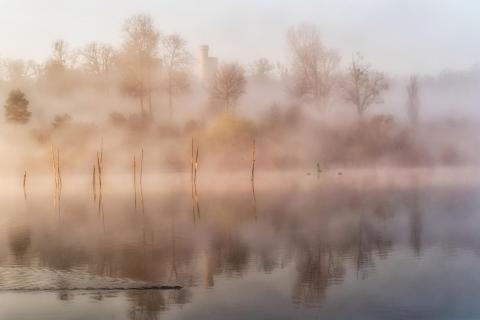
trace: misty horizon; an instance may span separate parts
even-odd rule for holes
[[[294,4],[286,1],[271,3],[264,1],[238,4],[234,1],[211,1],[198,6],[192,1],[163,1],[158,3],[138,0],[134,5],[125,1],[116,2],[114,9],[107,2],[97,3],[88,0],[80,3],[60,1],[55,1],[47,7],[35,1],[22,0],[13,2],[4,1],[0,21],[0,58],[20,58],[26,60],[42,61],[48,57],[51,42],[59,38],[67,39],[72,47],[80,48],[92,41],[109,43],[116,47],[120,45],[121,38],[119,34],[123,22],[128,16],[147,11],[156,22],[160,32],[167,33],[179,32],[187,41],[191,52],[203,44],[210,45],[215,55],[221,59],[249,64],[259,57],[269,57],[273,62],[288,63],[284,35],[292,25],[307,24],[317,25],[323,41],[328,47],[336,48],[342,58],[340,63],[347,64],[353,54],[360,52],[377,67],[395,76],[407,76],[413,72],[432,76],[447,71],[466,71],[479,65],[480,49],[473,40],[479,37],[476,18],[480,12],[480,5],[470,1],[394,1],[387,4],[382,1],[370,1],[366,4],[351,0],[340,3],[329,0],[320,1],[313,7],[309,7],[309,1],[298,1]]]

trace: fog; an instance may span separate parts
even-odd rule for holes
[[[303,170],[308,173],[351,168],[443,166],[466,166],[479,164],[480,156],[476,150],[478,143],[478,111],[480,70],[474,66],[464,70],[451,70],[447,64],[442,72],[425,74],[414,72],[409,75],[390,74],[379,68],[376,61],[367,59],[360,53],[342,52],[325,41],[330,38],[313,23],[292,25],[287,32],[278,29],[275,34],[282,33],[285,60],[279,61],[261,56],[254,60],[238,61],[217,55],[216,47],[206,44],[194,49],[181,34],[162,31],[162,25],[147,14],[133,14],[124,21],[115,44],[97,43],[93,35],[90,43],[80,47],[71,46],[68,39],[51,39],[51,52],[47,59],[23,60],[16,57],[2,57],[0,72],[0,93],[4,114],[0,128],[1,152],[0,170],[5,173],[42,175],[51,172],[51,150],[59,153],[64,173],[90,173],[96,162],[97,152],[104,151],[107,171],[114,173],[131,172],[133,156],[138,160],[143,149],[146,172],[189,172],[193,149],[198,149],[201,170],[223,172],[250,171],[253,145],[256,153],[256,170]]]
[[[379,0],[219,1],[153,1],[81,2],[21,0],[0,5],[0,198],[4,209],[0,217],[0,319],[299,319],[369,319],[402,318],[423,319],[480,318],[476,300],[480,293],[480,238],[478,234],[480,114],[480,69],[477,60],[475,5],[464,1],[383,1]]]

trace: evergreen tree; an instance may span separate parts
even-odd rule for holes
[[[24,93],[18,89],[10,91],[8,99],[6,100],[5,109],[5,116],[7,121],[10,122],[25,124],[30,120],[31,113],[28,109],[29,101],[25,97]]]

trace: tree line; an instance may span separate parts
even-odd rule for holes
[[[130,16],[123,24],[121,45],[117,48],[105,43],[92,42],[79,49],[71,49],[66,41],[61,39],[54,41],[49,58],[43,63],[8,59],[4,59],[1,64],[2,78],[8,83],[18,85],[28,81],[33,81],[43,85],[42,89],[51,90],[55,94],[64,94],[75,87],[75,79],[84,76],[94,79],[93,84],[102,90],[116,84],[120,91],[136,100],[141,119],[151,121],[155,119],[156,104],[154,100],[154,93],[160,92],[167,98],[168,112],[171,119],[174,113],[176,97],[187,93],[193,84],[193,56],[187,49],[187,42],[178,34],[163,34],[157,29],[151,16],[144,14]],[[312,25],[303,25],[290,28],[286,35],[290,56],[290,63],[273,65],[267,58],[261,58],[255,61],[247,68],[237,62],[226,62],[221,64],[207,86],[208,97],[219,106],[219,110],[231,112],[247,89],[247,82],[252,79],[261,83],[272,79],[274,70],[291,98],[323,108],[327,107],[334,92],[353,108],[361,121],[371,106],[382,101],[382,96],[389,87],[389,81],[384,73],[376,70],[366,63],[360,54],[354,54],[344,70],[340,69],[340,56],[336,51],[329,48],[323,43],[318,29]],[[29,103],[23,92],[17,88],[10,92],[5,104],[6,121],[21,123],[27,123],[32,113],[28,109]],[[412,76],[407,86],[407,109],[410,120],[414,124],[418,123],[419,103],[419,83],[417,77]]]

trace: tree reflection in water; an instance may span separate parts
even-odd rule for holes
[[[215,287],[216,278],[240,278],[250,272],[272,273],[281,268],[292,267],[293,272],[291,294],[293,303],[310,306],[320,305],[325,297],[329,286],[341,283],[349,272],[359,281],[368,277],[370,272],[374,272],[377,259],[388,259],[390,253],[406,238],[415,255],[421,256],[424,230],[426,222],[422,210],[425,201],[442,201],[432,189],[428,200],[421,191],[421,181],[413,178],[406,187],[393,184],[336,183],[328,184],[317,178],[314,185],[287,184],[281,188],[265,188],[260,184],[253,193],[234,190],[202,190],[202,215],[200,216],[197,191],[172,190],[160,195],[142,189],[141,212],[133,212],[128,198],[104,194],[102,201],[109,218],[101,221],[79,196],[62,194],[62,220],[48,219],[48,204],[34,203],[36,210],[20,216],[13,210],[9,215],[15,223],[10,226],[7,234],[9,246],[0,253],[14,256],[15,263],[25,266],[67,271],[67,275],[77,275],[79,269],[83,274],[109,278],[114,287],[119,280],[121,285],[136,284],[177,284],[183,286],[182,290],[165,291],[151,290],[120,291],[109,293],[92,289],[91,298],[99,301],[109,296],[127,295],[130,305],[128,313],[130,319],[154,319],[171,305],[183,305],[193,300],[192,289],[197,286]],[[59,287],[65,288],[82,283],[82,278],[72,282],[67,277],[54,279]],[[75,299],[75,292],[60,291],[58,297],[62,300]],[[407,212],[408,226],[403,228],[403,211]],[[261,206],[257,208],[257,198],[262,198]]]

